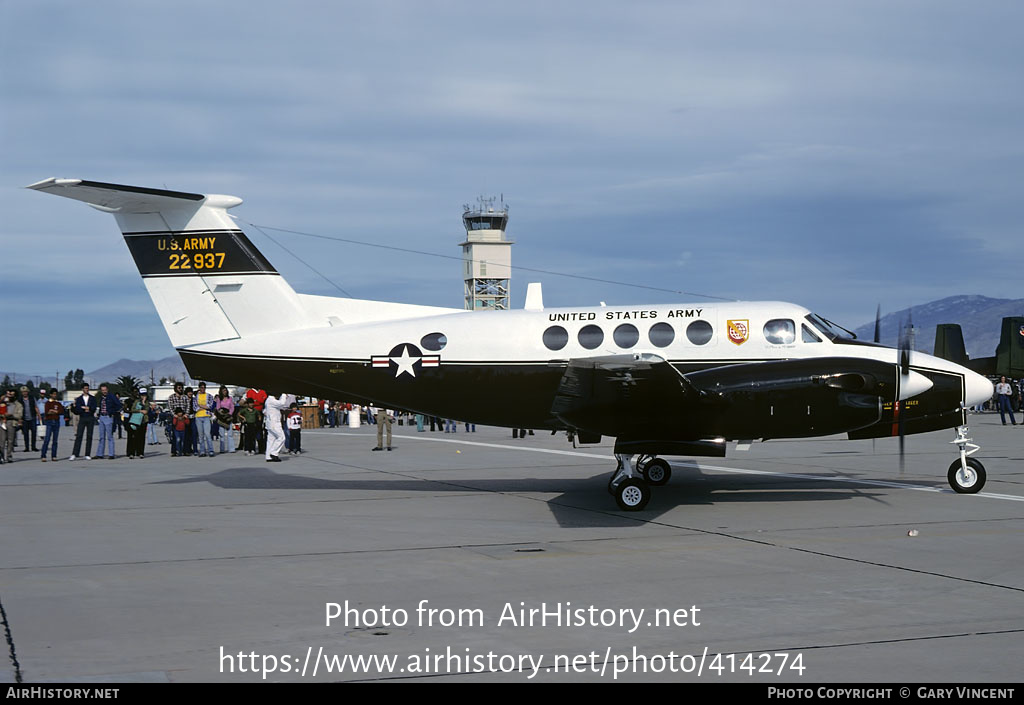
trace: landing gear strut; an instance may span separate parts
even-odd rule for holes
[[[639,476],[639,472],[632,462],[633,454],[615,454],[617,465],[616,469],[609,481],[608,490],[616,499],[618,506],[624,511],[640,511],[646,506],[651,497],[651,490],[648,484]]]
[[[980,449],[978,445],[971,443],[971,439],[966,436],[968,429],[966,425],[956,427],[956,438],[950,442],[958,447],[960,458],[952,463],[948,470],[947,479],[953,490],[958,493],[969,494],[980,492],[986,481],[986,472],[982,463],[976,459],[968,457]]]

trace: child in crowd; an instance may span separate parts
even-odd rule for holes
[[[301,454],[301,438],[302,416],[298,408],[297,403],[292,403],[287,414],[286,420],[289,431],[289,441],[288,445],[289,453],[294,454]]]
[[[174,434],[174,447],[179,458],[184,455],[186,433],[189,431],[190,419],[185,415],[183,410],[180,407],[175,409],[173,422]]]

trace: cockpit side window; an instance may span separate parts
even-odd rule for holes
[[[801,324],[802,338],[803,343],[818,343],[822,342],[822,339],[810,329],[807,324]]]
[[[780,345],[792,344],[795,340],[796,334],[796,330],[794,321],[790,319],[771,319],[764,326],[763,331],[765,338],[769,343]]]
[[[806,316],[806,320],[816,329],[830,341],[834,341],[838,338],[856,338],[853,334],[846,330],[813,313]]]

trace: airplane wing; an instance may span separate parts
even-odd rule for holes
[[[568,425],[593,434],[613,436],[622,441],[696,441],[718,436],[722,427],[734,428],[731,438],[798,437],[846,432],[882,421],[883,400],[891,400],[897,391],[896,369],[893,364],[858,358],[839,357],[785,360],[734,364],[682,374],[665,359],[653,354],[628,355],[572,359],[568,363],[552,405],[552,414]]]
[[[552,414],[569,425],[583,429],[594,429],[612,426],[620,431],[640,426],[650,429],[652,423],[658,425],[650,411],[661,408],[677,410],[695,406],[703,393],[663,358],[652,353],[639,354],[605,356],[570,360],[563,376],[552,406]]]

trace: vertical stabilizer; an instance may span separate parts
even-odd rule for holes
[[[28,188],[82,201],[114,216],[173,345],[178,348],[253,335],[289,330],[313,325],[298,296],[227,214],[227,210],[243,202],[237,196],[205,195],[72,179],[50,179],[33,184]]]

